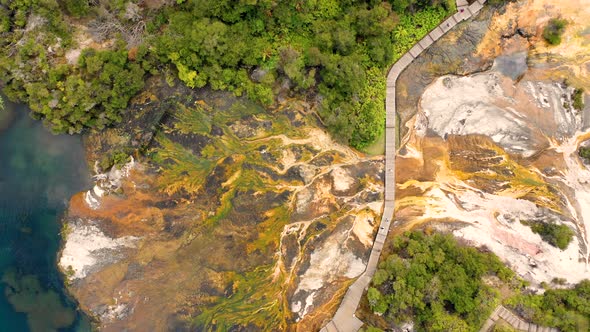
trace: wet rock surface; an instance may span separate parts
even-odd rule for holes
[[[317,329],[329,319],[349,280],[362,272],[368,259],[378,218],[382,210],[383,157],[369,158],[333,141],[308,114],[310,106],[292,100],[270,112],[226,94],[188,90],[182,87],[164,88],[166,98],[158,97],[161,82],[153,82],[145,96],[152,96],[149,110],[143,102],[144,113],[116,128],[94,134],[86,140],[91,163],[114,151],[146,151],[147,157],[136,159],[119,174],[117,190],[93,189],[91,203],[83,192],[72,199],[67,219],[68,229],[59,264],[70,281],[70,291],[84,310],[94,316],[101,330],[185,330],[218,329],[257,331],[272,329],[309,331]],[[155,129],[136,149],[128,133],[156,119]],[[99,174],[96,178],[111,178]]]
[[[476,246],[484,246],[498,255],[524,278],[535,284],[561,277],[573,283],[590,276],[588,268],[588,236],[590,213],[586,207],[590,190],[587,180],[590,174],[577,155],[578,148],[588,137],[588,107],[578,110],[573,108],[573,95],[576,87],[587,86],[589,78],[586,72],[575,69],[588,65],[588,44],[580,31],[587,29],[589,11],[580,11],[577,5],[550,0],[512,2],[495,12],[484,12],[473,22],[468,22],[444,38],[470,43],[457,52],[462,52],[455,67],[446,62],[452,70],[439,72],[440,77],[433,77],[429,61],[437,61],[434,54],[446,46],[437,45],[422,59],[410,66],[400,79],[397,100],[401,103],[402,121],[407,130],[396,163],[397,197],[396,206],[397,232],[427,225],[450,230],[457,236]],[[556,223],[569,229],[576,234],[565,249],[559,249],[531,230],[530,225]],[[542,29],[550,18],[569,14],[570,23],[560,46],[549,46],[542,38]],[[485,25],[486,29],[474,39],[468,39],[469,31],[476,31]],[[424,89],[415,76],[428,83]]]
[[[402,124],[406,123],[417,111],[417,106],[422,95],[427,86],[440,76],[448,74],[466,75],[484,70],[492,65],[492,59],[476,54],[477,47],[488,29],[494,10],[486,6],[472,21],[462,23],[449,32],[428,48],[403,71],[398,80],[397,86],[396,109]],[[407,129],[402,125],[400,129],[401,137],[407,133]]]

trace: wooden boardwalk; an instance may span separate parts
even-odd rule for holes
[[[488,320],[484,324],[480,331],[481,332],[487,332],[491,331],[493,327],[499,319],[504,321],[518,331],[535,332],[558,332],[559,330],[555,328],[540,326],[535,324],[529,323],[523,320],[504,307],[500,305],[494,311]]]
[[[434,29],[402,56],[392,67],[387,76],[386,105],[385,184],[385,205],[379,228],[370,256],[367,266],[364,272],[348,289],[337,311],[331,321],[320,332],[357,332],[364,323],[354,316],[362,296],[368,287],[377,267],[381,252],[389,231],[390,226],[393,219],[395,195],[395,169],[396,147],[395,139],[396,135],[396,83],[399,76],[406,67],[427,48],[460,22],[470,18],[480,11],[487,0],[479,0],[468,6],[466,0],[456,0],[457,6],[457,13],[447,19]]]

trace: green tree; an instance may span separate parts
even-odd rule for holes
[[[393,8],[396,12],[401,13],[405,12],[415,1],[416,0],[393,0],[392,3]]]
[[[368,297],[369,304],[374,312],[378,314],[384,314],[387,309],[387,303],[380,292],[375,288],[371,287],[370,287],[367,292],[367,299]]]

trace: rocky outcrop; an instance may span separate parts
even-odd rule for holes
[[[335,142],[313,121],[307,104],[290,101],[276,110],[266,111],[246,101],[228,95],[199,91],[187,96],[183,87],[166,98],[166,113],[161,115],[161,130],[144,142],[149,156],[97,176],[97,187],[75,196],[70,205],[60,264],[68,278],[71,292],[84,310],[94,316],[102,330],[191,330],[199,328],[265,330],[272,328],[307,331],[317,329],[327,320],[349,281],[364,270],[372,244],[377,219],[382,210],[383,166],[382,157],[369,158]],[[120,127],[88,138],[91,159],[97,159],[113,150],[120,150],[132,142]],[[144,120],[135,120],[122,126],[134,126]],[[139,118],[153,118],[146,111]]]
[[[587,64],[587,43],[582,35],[589,14],[576,11],[576,6],[550,0],[538,1],[521,1],[508,4],[486,23],[489,27],[468,50],[467,61],[460,64],[455,71],[463,76],[447,75],[434,79],[420,94],[415,113],[405,124],[408,129],[397,163],[398,190],[396,203],[399,231],[427,224],[435,226],[445,221],[456,235],[478,246],[485,246],[499,256],[524,278],[535,284],[555,278],[564,278],[573,283],[588,277],[588,232],[590,221],[587,199],[590,188],[587,184],[590,174],[580,161],[576,152],[580,144],[589,137],[587,126],[589,116],[588,109],[578,111],[572,107],[572,96],[577,83],[589,81],[586,73],[572,68]],[[559,224],[575,234],[567,248],[562,250],[552,245],[531,230],[530,225],[546,223]],[[572,19],[561,46],[550,48],[541,37],[543,25],[551,18],[568,12]],[[472,60],[493,61],[486,71],[472,72]],[[426,73],[421,74],[411,71],[404,75],[423,77],[431,73],[429,66],[417,64],[413,70]],[[483,23],[475,21],[463,30],[471,32]],[[401,75],[402,85],[411,86],[413,78]],[[405,98],[403,89],[398,95],[398,101]]]
[[[493,59],[482,56],[476,53],[478,45],[488,29],[494,10],[487,6],[482,9],[478,15],[468,22],[462,22],[430,46],[403,71],[397,82],[397,90],[396,110],[403,125],[416,114],[419,100],[428,85],[440,76],[448,74],[464,75],[481,71],[491,66]],[[402,125],[399,129],[402,137],[406,134],[408,129]]]

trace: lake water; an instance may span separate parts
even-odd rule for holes
[[[75,304],[65,296],[63,282],[56,268],[56,257],[60,242],[61,217],[72,194],[90,187],[90,175],[84,160],[84,152],[80,136],[53,135],[38,121],[30,119],[27,108],[6,102],[6,109],[0,117],[0,332],[41,331],[89,331],[87,319],[77,312]],[[14,115],[11,121],[5,120],[10,111]]]

